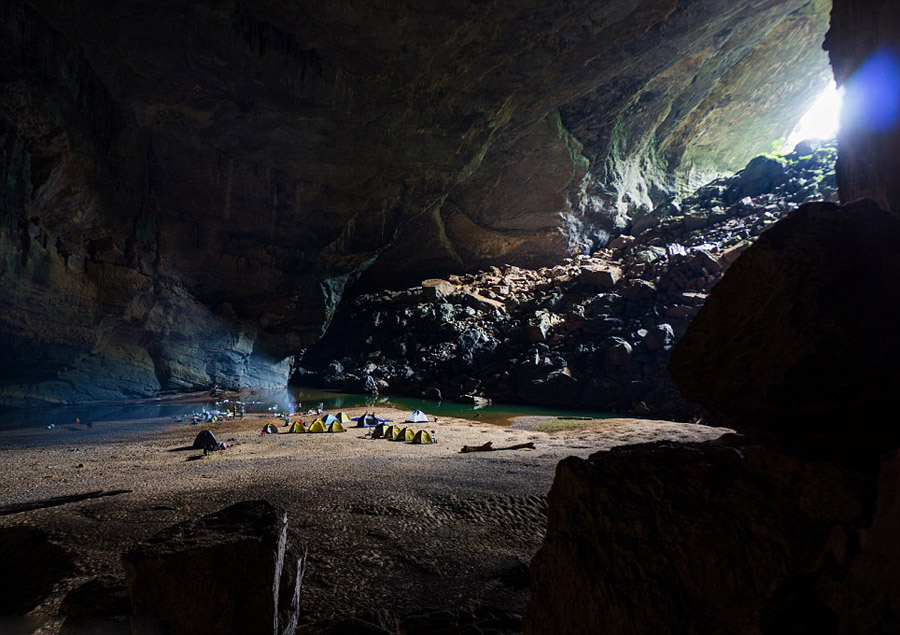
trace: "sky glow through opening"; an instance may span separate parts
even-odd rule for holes
[[[833,79],[828,86],[799,121],[789,136],[786,144],[789,151],[798,143],[806,139],[829,139],[835,137],[838,131],[843,94],[843,90],[838,90]]]

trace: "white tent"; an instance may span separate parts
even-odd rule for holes
[[[410,423],[425,423],[429,421],[428,416],[420,410],[414,410],[407,418],[405,422]]]

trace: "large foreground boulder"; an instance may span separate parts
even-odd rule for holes
[[[287,515],[284,510],[265,501],[245,501],[198,519],[177,524],[123,554],[123,564],[131,598],[135,633],[200,634],[279,634],[292,632],[296,625],[300,583],[302,579],[304,554],[298,545],[288,545]]]
[[[699,402],[730,427],[771,441],[845,456],[890,447],[900,439],[896,413],[900,391],[900,329],[896,326],[900,307],[900,221],[867,200],[843,206],[825,203],[805,205],[761,235],[758,241],[743,253],[717,285],[672,353],[670,367],[674,379],[689,400]]]
[[[744,444],[732,435],[714,443],[682,445],[665,442],[599,452],[584,460],[573,457],[560,462],[550,495],[546,540],[531,564],[531,593],[525,619],[525,633],[603,633],[607,635],[658,633],[765,633],[900,633],[900,588],[897,584],[898,558],[894,542],[900,513],[896,504],[898,453],[886,454],[877,472],[845,467],[826,461],[809,461],[769,447]]]

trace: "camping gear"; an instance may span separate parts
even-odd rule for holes
[[[216,450],[219,448],[219,444],[213,433],[209,429],[204,429],[196,436],[191,449],[196,449],[210,451]]]
[[[372,430],[371,436],[375,439],[384,437],[386,427],[387,427],[385,423],[378,423]]]
[[[305,424],[302,420],[295,420],[291,425],[288,432],[293,433],[303,433],[307,432]]]
[[[414,410],[407,418],[405,422],[408,423],[425,423],[429,421],[428,416],[420,410]]]
[[[395,440],[399,435],[400,431],[398,426],[392,425],[388,425],[384,430],[383,434],[383,438],[390,440]]]
[[[415,436],[415,431],[410,428],[403,428],[394,440],[402,442],[411,442]]]
[[[331,414],[327,414],[320,418],[322,419],[323,424],[327,426],[336,421],[337,421],[337,417],[335,415]]]
[[[344,432],[345,430],[344,426],[338,421],[336,420],[327,425],[327,432],[331,433],[335,433]]]
[[[273,424],[270,423],[265,425],[262,429],[261,434],[277,434],[279,429]]]
[[[342,412],[341,412],[337,415],[337,419],[340,423],[345,424],[349,423],[353,420],[346,413]]]
[[[324,423],[321,419],[317,419],[309,425],[308,432],[311,433],[323,433],[326,431],[326,427]]]
[[[433,437],[433,435],[426,430],[418,430],[415,435],[411,442],[411,443],[416,444],[431,444],[436,442]]]
[[[374,427],[378,425],[379,421],[374,414],[367,413],[356,419],[357,423],[356,427]]]

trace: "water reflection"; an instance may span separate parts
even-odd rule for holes
[[[330,411],[361,407],[377,412],[378,408],[393,408],[407,411],[421,410],[433,417],[452,416],[501,425],[508,424],[515,416],[536,415],[611,417],[615,415],[607,412],[540,408],[522,405],[493,404],[486,406],[432,401],[414,398],[343,393],[303,387],[290,387],[285,389],[253,391],[241,402],[224,399],[203,398],[193,402],[130,402],[20,409],[9,409],[0,414],[0,431],[28,428],[103,430],[108,422],[154,419],[182,423],[196,413],[206,410],[234,410],[242,405],[247,413],[303,413],[319,408]]]

